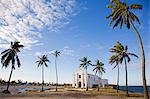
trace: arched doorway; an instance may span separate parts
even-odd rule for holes
[[[79,88],[81,88],[81,82],[78,82]]]

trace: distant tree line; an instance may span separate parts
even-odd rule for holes
[[[17,85],[15,86],[20,85],[30,85],[41,86],[43,84],[39,82],[34,82],[36,81],[32,82],[25,81],[19,80],[12,80],[10,83],[10,85]],[[0,78],[0,85],[2,86],[5,85],[3,86],[7,85],[8,81],[5,80]],[[49,83],[44,83],[44,86],[51,86],[49,85],[53,86],[56,86],[56,83],[51,82]],[[63,86],[65,84],[58,84],[58,86]]]

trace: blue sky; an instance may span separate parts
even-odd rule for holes
[[[59,83],[71,83],[73,74],[78,69],[80,64],[79,60],[85,56],[89,58],[94,63],[98,59],[105,64],[106,72],[103,76],[103,78],[109,79],[109,83],[116,83],[117,70],[112,70],[113,66],[107,63],[109,58],[112,55],[109,51],[112,46],[118,41],[123,42],[121,43],[128,46],[130,52],[133,52],[140,56],[140,51],[137,39],[135,32],[131,29],[129,30],[124,26],[122,30],[118,28],[113,29],[109,24],[109,20],[105,18],[112,12],[108,9],[106,7],[110,0],[106,0],[102,2],[101,0],[64,0],[57,2],[57,0],[53,0],[49,1],[42,0],[33,2],[29,0],[25,0],[21,2],[16,0],[17,1],[11,1],[11,3],[5,0],[1,0],[2,3],[0,8],[4,14],[0,13],[0,51],[2,51],[9,46],[8,45],[11,40],[20,40],[26,46],[19,55],[22,65],[21,67],[16,69],[13,73],[12,80],[16,80],[20,79],[24,81],[41,81],[41,69],[37,68],[37,64],[35,64],[38,55],[47,54],[51,62],[48,68],[45,68],[45,82],[55,82],[55,78],[54,57],[50,53],[54,50],[58,50],[62,52],[62,55],[58,59],[58,67]],[[146,68],[147,82],[150,86],[150,79],[148,70],[150,70],[150,66],[147,64],[150,64],[150,52],[149,54],[150,46],[150,37],[149,32],[150,20],[147,18],[150,16],[148,13],[148,0],[131,0],[133,1],[125,0],[128,4],[133,3],[139,3],[143,5],[143,10],[139,11],[135,11],[141,21],[141,25],[136,24],[137,29],[140,31],[143,41],[145,49],[146,55]],[[129,78],[129,85],[142,85],[140,58],[137,59],[132,56],[132,61],[128,64]],[[0,68],[0,77],[7,80],[10,72],[10,68]],[[125,74],[124,65],[121,65],[120,71],[120,84],[125,86]],[[95,74],[92,71],[92,67],[88,68],[89,73]],[[10,10],[4,6],[9,6],[13,8]],[[47,8],[51,5],[51,9]],[[62,8],[59,8],[61,4]],[[15,21],[9,21],[13,19]],[[16,5],[11,5],[14,3]]]

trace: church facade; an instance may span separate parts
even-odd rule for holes
[[[90,88],[96,87],[100,85],[102,87],[104,87],[108,85],[108,80],[106,79],[102,79],[96,75],[94,75],[86,73],[86,71],[85,70],[80,68],[79,70],[74,73],[73,78],[73,82],[72,87],[77,88],[86,88],[88,86]]]

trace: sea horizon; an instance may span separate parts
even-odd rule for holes
[[[128,90],[129,92],[138,93],[144,93],[144,89],[143,86],[128,86]],[[119,86],[119,90],[124,91],[126,91],[126,86]],[[148,91],[150,94],[150,86],[147,86]]]

